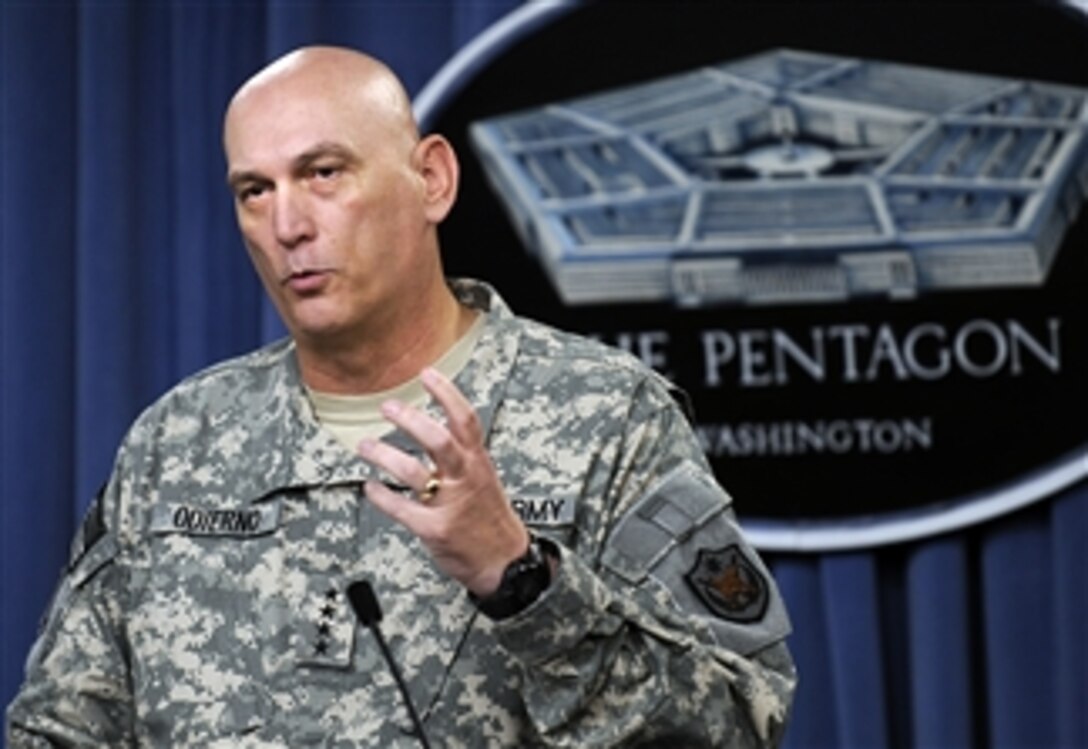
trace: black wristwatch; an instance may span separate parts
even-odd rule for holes
[[[511,562],[504,571],[499,587],[490,595],[481,598],[469,592],[469,597],[479,610],[492,619],[499,620],[511,617],[527,608],[549,587],[552,577],[552,559],[559,560],[558,546],[546,538],[530,535],[530,543],[525,554]]]

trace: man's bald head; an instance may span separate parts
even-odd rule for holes
[[[224,138],[229,147],[230,130],[242,112],[260,103],[275,105],[303,92],[327,101],[337,101],[364,110],[369,118],[381,120],[390,132],[396,132],[408,137],[412,143],[418,140],[418,131],[408,95],[397,77],[382,61],[352,49],[327,46],[312,46],[298,49],[275,60],[246,81],[233,96],[225,116]]]

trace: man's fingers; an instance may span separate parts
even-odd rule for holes
[[[360,441],[358,445],[358,451],[361,457],[410,489],[418,493],[424,490],[433,473],[416,458],[380,441],[368,438]]]
[[[482,434],[476,414],[471,405],[449,379],[434,369],[425,369],[420,376],[425,387],[446,414],[446,424],[442,424],[421,410],[396,400],[385,401],[381,407],[384,417],[413,439],[427,454],[435,466],[434,471],[418,459],[380,441],[371,439],[362,440],[358,446],[359,453],[364,459],[403,483],[422,497],[435,492],[428,492],[428,483],[437,474],[449,478],[464,476],[467,459],[482,449]]]
[[[421,374],[420,379],[425,388],[435,399],[446,413],[449,431],[457,441],[466,446],[474,447],[483,441],[478,417],[471,404],[460,391],[445,375],[433,368],[426,368]]]
[[[418,535],[425,520],[424,514],[426,510],[425,505],[413,500],[401,493],[393,490],[376,480],[371,479],[364,482],[363,488],[367,500],[395,521],[403,525]]]
[[[393,400],[382,404],[382,412],[385,417],[415,440],[432,459],[439,471],[448,475],[461,473],[463,462],[457,439],[446,426],[438,422],[420,410]]]

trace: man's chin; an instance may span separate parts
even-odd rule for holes
[[[317,350],[339,348],[350,342],[353,337],[350,331],[350,327],[342,320],[335,318],[325,318],[303,317],[294,319],[293,324],[288,326],[291,335],[299,345]]]

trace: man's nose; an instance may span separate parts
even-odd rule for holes
[[[290,188],[276,190],[273,211],[273,227],[277,241],[285,248],[290,249],[312,238],[314,234],[314,225],[308,209],[308,205],[305,196]]]

